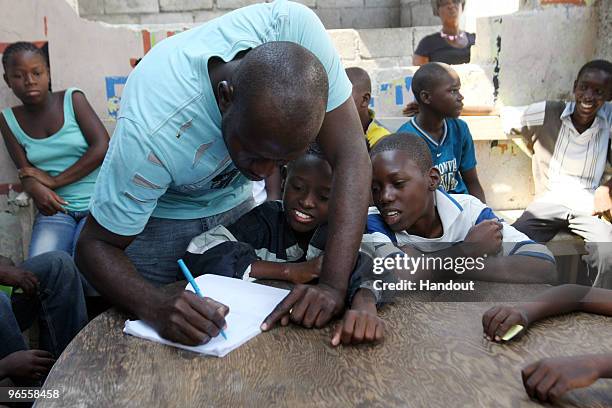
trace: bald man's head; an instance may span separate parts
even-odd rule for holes
[[[327,73],[318,58],[307,49],[297,44],[289,42],[268,42],[249,51],[232,74],[228,100],[224,101],[224,93],[220,91],[223,136],[231,156],[238,169],[250,179],[260,179],[268,176],[277,164],[299,157],[316,137],[322,125],[326,111],[328,95],[328,84]]]

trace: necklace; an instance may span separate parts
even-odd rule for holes
[[[455,35],[447,34],[442,31],[444,30],[441,30],[440,33],[441,37],[450,41],[453,42],[462,38],[466,36],[466,35],[465,31],[462,31]]]

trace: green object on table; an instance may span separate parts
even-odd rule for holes
[[[502,340],[507,341],[511,340],[514,337],[524,329],[524,326],[520,325],[513,325],[508,331],[502,338]]]
[[[6,293],[9,297],[11,296],[13,291],[13,287],[8,286],[0,285],[0,291]]]

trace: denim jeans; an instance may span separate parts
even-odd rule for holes
[[[25,261],[20,268],[34,273],[39,281],[39,291],[34,297],[29,297],[24,294],[14,294],[10,300],[4,293],[0,293],[0,359],[18,350],[24,350],[28,348],[21,333],[32,325],[38,317],[39,322],[40,334],[39,344],[41,349],[49,351],[57,358],[73,338],[87,324],[87,313],[79,273],[71,257],[63,252],[57,251],[43,254]]]
[[[154,285],[159,286],[184,279],[176,261],[183,257],[190,241],[196,236],[218,225],[226,226],[234,222],[247,212],[251,210],[254,205],[253,197],[234,208],[223,213],[205,218],[189,220],[179,220],[155,218],[151,217],[144,229],[126,249],[126,254],[141,275]]]
[[[68,211],[67,215],[59,212],[52,216],[46,216],[39,213],[36,216],[33,227],[31,240],[29,248],[29,259],[46,252],[55,251],[64,251],[73,257],[78,237],[85,223],[89,211]]]

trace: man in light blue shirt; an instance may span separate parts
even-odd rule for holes
[[[190,239],[215,225],[230,223],[250,208],[251,181],[266,178],[280,164],[299,157],[316,138],[335,171],[330,206],[330,238],[325,252],[335,255],[324,259],[319,286],[297,286],[264,323],[265,330],[279,320],[285,324],[290,319],[307,327],[322,326],[342,310],[348,279],[357,253],[365,221],[371,170],[357,113],[351,98],[352,88],[329,37],[315,14],[305,6],[283,0],[242,8],[157,44],[131,74],[124,90],[118,123],[92,197],[90,220],[82,233],[77,253],[77,263],[98,290],[124,308],[153,325],[166,338],[188,344],[199,344],[219,334],[227,308],[211,299],[200,300],[187,291],[170,297],[152,286],[176,281],[178,272],[175,262],[184,252]]]

